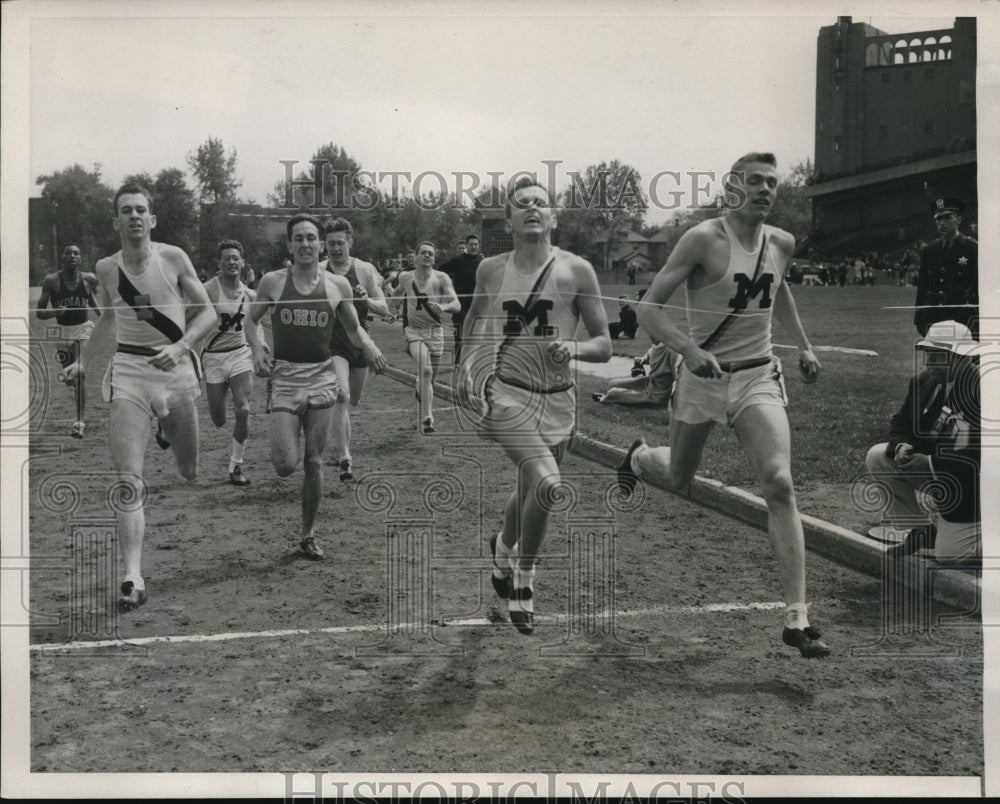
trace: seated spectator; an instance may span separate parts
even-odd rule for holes
[[[872,446],[865,461],[869,472],[887,486],[892,496],[885,524],[897,530],[909,530],[901,543],[888,549],[890,554],[898,557],[931,547],[938,562],[952,564],[976,561],[980,553],[981,529],[979,498],[980,455],[980,378],[976,343],[967,327],[951,320],[933,324],[915,348],[923,370],[911,380],[905,401],[891,420],[888,441]],[[931,500],[929,511],[918,502],[917,492],[926,488],[924,500]]]
[[[628,303],[627,297],[623,296],[619,296],[620,309],[619,312],[619,321],[609,323],[609,332],[612,339],[617,339],[623,337],[630,339],[634,339],[638,329],[638,322],[637,315],[633,308]]]
[[[593,394],[593,400],[606,404],[668,406],[670,402],[674,380],[674,371],[673,366],[676,355],[668,349],[665,344],[655,342],[642,358],[636,358],[631,377],[610,381],[607,392]],[[649,365],[648,375],[643,367]]]

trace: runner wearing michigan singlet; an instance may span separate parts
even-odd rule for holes
[[[638,477],[652,476],[679,490],[686,490],[692,482],[714,423],[731,425],[748,457],[768,509],[768,536],[774,553],[786,609],[782,641],[809,659],[830,654],[818,630],[810,625],[807,609],[804,536],[792,480],[790,431],[780,364],[772,356],[771,325],[772,313],[799,348],[799,365],[804,381],[815,382],[821,368],[803,328],[785,273],[796,246],[792,234],[764,223],[779,190],[775,155],[753,152],[738,159],[727,174],[726,197],[733,205],[726,216],[701,222],[683,234],[644,297],[639,314],[640,327],[683,357],[675,388],[669,446],[650,447],[641,436],[632,443],[618,471],[620,487],[627,493],[634,491]],[[672,294],[683,284],[687,295],[688,333],[673,321]]]
[[[550,239],[557,223],[551,194],[528,175],[516,183],[505,204],[506,226],[514,242],[513,252],[483,259],[477,267],[475,292],[464,323],[460,366],[456,382],[459,398],[484,411],[478,425],[478,434],[499,444],[515,467],[516,481],[506,504],[503,530],[489,539],[493,562],[491,581],[498,596],[507,600],[509,619],[521,634],[533,634],[535,565],[545,537],[552,495],[561,482],[559,466],[574,428],[575,396],[570,361],[606,362],[611,355],[611,343],[597,276],[589,261],[553,246]]]
[[[202,362],[206,383],[206,393],[210,416],[216,428],[224,427],[227,422],[227,392],[232,398],[234,421],[232,437],[232,450],[228,465],[229,483],[243,488],[251,484],[243,469],[243,462],[250,429],[250,410],[253,387],[253,363],[251,342],[260,342],[264,349],[268,348],[257,324],[251,324],[249,319],[250,309],[256,298],[256,293],[241,280],[244,263],[242,243],[233,239],[226,239],[218,243],[219,273],[205,284],[206,292],[212,302],[218,319],[216,331],[211,334],[202,352]]]
[[[493,337],[499,344],[494,373],[486,382],[483,397],[489,408],[484,418],[495,424],[507,417],[506,425],[538,433],[547,444],[554,447],[566,441],[575,429],[576,391],[570,364],[546,348],[554,341],[574,338],[579,317],[572,304],[572,298],[560,292],[555,276],[569,270],[567,264],[577,257],[554,246],[548,261],[539,269],[529,274],[522,274],[513,265],[514,252],[508,255],[499,292],[490,299],[489,323]]]
[[[271,312],[271,323],[274,342],[274,366],[268,382],[267,412],[278,411],[301,414],[310,409],[325,409],[333,406],[342,393],[329,348],[337,312],[329,301],[323,272],[314,288],[307,294],[300,293],[295,286],[292,275],[293,268],[285,271],[283,291]]]
[[[723,371],[722,377],[706,378],[698,376],[680,364],[674,396],[673,415],[677,420],[694,424],[711,421],[730,425],[748,406],[762,404],[786,407],[787,399],[780,360],[772,354],[771,329],[773,295],[783,280],[786,259],[778,244],[783,231],[763,223],[754,249],[748,250],[739,242],[727,217],[722,217],[721,225],[729,241],[730,257],[726,273],[718,280],[704,287],[685,286],[691,339],[715,355]]]

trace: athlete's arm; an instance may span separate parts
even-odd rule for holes
[[[325,272],[327,295],[336,310],[336,314],[343,325],[348,338],[355,347],[362,350],[367,364],[378,373],[382,372],[387,364],[384,356],[365,329],[361,326],[353,303],[350,285],[344,277]]]
[[[699,225],[689,230],[682,236],[638,305],[638,318],[640,326],[654,339],[661,341],[674,351],[683,355],[686,367],[699,377],[721,377],[721,368],[713,354],[704,350],[685,332],[671,322],[667,304],[675,292],[704,260],[714,236],[709,228]]]
[[[56,306],[53,302],[53,310],[45,309],[51,302],[51,296],[55,289],[51,286],[58,283],[58,278],[54,275],[49,275],[44,278],[36,310],[37,319],[46,320],[59,317],[66,309],[61,306]]]
[[[193,310],[195,314],[187,325],[181,338],[175,343],[160,348],[157,354],[149,359],[149,363],[160,370],[169,371],[177,365],[187,352],[191,351],[216,326],[217,318],[215,311],[197,274],[188,256],[179,248],[171,247],[161,252],[166,263],[176,272],[177,282],[189,310]]]
[[[438,298],[444,300],[444,303],[432,301],[428,301],[428,308],[438,314],[442,312],[456,313],[461,311],[461,305],[456,294],[450,277],[445,273],[439,272],[438,277],[439,291]]]
[[[783,272],[782,279],[775,294],[773,305],[773,312],[786,332],[790,335],[799,347],[799,365],[804,379],[808,384],[817,381],[821,365],[814,353],[802,326],[795,302]],[[789,235],[788,242],[781,242],[780,246],[787,262],[791,257],[794,246],[794,238]]]
[[[389,314],[386,298],[379,284],[377,271],[371,264],[364,262],[359,262],[356,267],[363,272],[364,278],[359,280],[359,288],[364,294],[363,298],[367,298],[369,310],[376,315],[385,316]]]
[[[88,289],[87,298],[88,307],[96,312],[97,316],[101,317],[102,311],[95,299],[95,295],[97,288],[97,280],[96,275],[89,273],[82,273],[81,278],[84,283],[84,287]]]
[[[497,258],[491,257],[482,259],[476,270],[476,283],[473,298],[462,326],[462,339],[461,362],[455,376],[455,388],[462,404],[471,405],[479,409],[483,408],[482,401],[475,394],[474,379],[487,373],[492,364],[493,344],[484,337],[484,329],[480,322],[481,318],[489,313],[489,294],[499,291],[499,284],[495,278],[503,267],[503,261]]]
[[[584,259],[574,260],[571,268],[577,293],[576,304],[588,336],[587,340],[574,340],[566,339],[549,347],[549,351],[557,351],[561,348],[567,348],[568,356],[584,362],[607,362],[612,355],[612,347],[606,314],[601,299],[600,285],[592,265]]]
[[[248,300],[249,312],[245,320],[246,322],[244,329],[247,341],[253,350],[257,348],[261,348],[266,352],[270,352],[270,349],[266,342],[263,331],[263,328],[259,321],[252,321],[251,315],[256,306],[257,292],[248,288],[245,291]]]
[[[398,278],[398,283],[390,297],[391,303],[391,312],[394,316],[398,316],[400,312],[401,301],[397,301],[408,294],[407,281],[408,277],[401,274]]]
[[[261,377],[270,376],[273,366],[273,362],[264,337],[255,337],[260,331],[260,322],[264,315],[273,308],[280,285],[279,279],[284,276],[284,272],[277,271],[264,274],[261,278],[256,291],[254,303],[250,304],[249,324],[246,328],[247,339],[251,346],[255,373]]]

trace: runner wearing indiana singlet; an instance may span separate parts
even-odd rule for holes
[[[41,320],[54,320],[58,327],[56,337],[58,341],[55,352],[56,361],[62,370],[78,360],[82,342],[89,339],[93,330],[93,324],[89,319],[89,310],[93,309],[100,315],[94,295],[97,283],[95,274],[81,272],[82,254],[78,244],[70,242],[64,245],[62,253],[62,267],[60,271],[46,276],[43,281],[35,316]],[[76,418],[69,433],[75,438],[83,438],[85,431],[85,415],[86,399],[85,378],[83,372],[78,372],[73,385],[76,407]],[[46,329],[46,337],[53,337],[51,326]],[[59,380],[65,382],[65,373],[60,371]],[[46,309],[51,302],[52,309]]]

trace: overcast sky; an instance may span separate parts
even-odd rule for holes
[[[244,2],[242,19],[231,7],[217,3],[149,5],[108,0],[102,3],[57,3],[52,17],[32,20],[30,31],[30,179],[77,162],[88,168],[99,162],[105,182],[113,185],[129,173],[187,166],[184,157],[210,136],[237,150],[241,193],[260,202],[285,172],[279,160],[307,161],[319,144],[340,144],[368,170],[442,173],[453,190],[456,170],[474,172],[487,184],[486,172],[548,171],[541,160],[558,160],[556,179],[564,187],[569,171],[615,157],[638,168],[647,189],[660,171],[724,171],[739,154],[752,149],[775,150],[783,168],[813,155],[817,31],[845,11],[823,3],[804,3],[796,13],[778,5],[735,5],[741,16],[705,16],[715,4],[598,4],[314,3]],[[856,17],[892,33],[951,27],[954,17]],[[665,205],[675,189],[690,191],[690,181],[662,177],[654,188]],[[941,13],[947,5],[910,4],[911,9]],[[153,19],[148,15],[183,12],[202,16]],[[652,209],[648,222],[664,221],[670,212]],[[428,174],[420,189],[439,190],[439,182]]]

